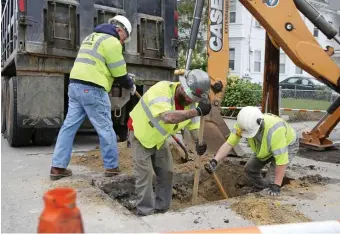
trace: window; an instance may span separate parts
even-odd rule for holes
[[[299,79],[300,78],[291,78],[286,82],[292,84],[296,83]]]
[[[300,67],[296,66],[295,69],[295,74],[303,74],[303,71]]]
[[[260,50],[256,50],[255,52],[254,59],[254,72],[261,72],[261,52]]]
[[[314,34],[313,32],[314,37],[318,37],[319,33],[319,31],[317,27],[314,27]]]
[[[231,0],[230,3],[230,23],[236,23],[236,2],[235,0]]]
[[[235,70],[235,48],[230,48],[229,51],[229,69]]]
[[[333,22],[332,21],[328,21],[329,24],[332,25],[333,25]]]
[[[285,74],[286,70],[285,68],[287,67],[285,67],[286,63],[286,55],[282,53],[280,55],[280,66],[279,71],[280,69],[280,74]]]

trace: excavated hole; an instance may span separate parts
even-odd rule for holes
[[[108,194],[111,198],[116,200],[129,210],[134,212],[137,201],[134,184],[136,180],[132,174],[132,161],[130,153],[124,149],[120,151],[126,153],[121,155],[121,163],[124,174],[110,178],[97,178],[92,181],[92,185],[96,186]],[[192,206],[191,200],[192,198],[194,172],[195,166],[193,161],[183,163],[183,152],[174,145],[170,145],[172,152],[174,164],[174,172],[173,195],[171,210],[178,210],[178,209]],[[245,160],[237,158],[230,158],[225,163],[220,163],[216,173],[228,195],[229,198],[256,192],[249,184],[246,178],[244,170]],[[200,178],[198,200],[198,204],[202,204],[215,201],[222,200],[223,198],[212,175],[209,175],[203,168],[200,173]],[[325,178],[319,175],[311,175],[296,180],[289,178],[284,178],[283,185],[288,185],[287,188],[303,187],[307,187],[313,184],[323,184],[332,183],[329,178]],[[99,156],[99,152],[90,154],[85,158],[92,164],[97,161],[101,160]],[[207,155],[201,158],[201,165],[208,161],[212,155]],[[192,153],[190,156],[193,157]]]
[[[132,175],[123,175],[114,177],[109,180],[93,183],[96,185],[111,197],[119,202],[129,210],[134,210],[137,202],[137,198],[134,185],[135,179]],[[254,191],[252,187],[248,186],[244,172],[244,166],[238,161],[234,162],[228,161],[225,163],[220,165],[216,173],[227,193],[229,197],[233,197],[243,195]],[[178,172],[174,174],[173,192],[173,196],[171,208],[173,211],[181,208],[192,206],[191,200],[192,198],[194,171],[189,172]],[[202,204],[223,199],[217,187],[213,176],[208,174],[205,170],[201,170],[199,188],[198,204]]]

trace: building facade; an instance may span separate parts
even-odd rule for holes
[[[236,75],[249,79],[253,82],[262,84],[263,80],[265,49],[265,31],[257,21],[243,6],[238,0],[231,0],[230,13],[230,59],[229,64],[232,71],[232,75]],[[340,12],[335,9],[328,0],[308,0],[333,26],[335,29],[339,30],[340,24]],[[310,77],[310,75],[295,65],[285,53],[281,49],[280,56],[280,81],[295,75]],[[311,32],[318,41],[320,45],[325,49],[327,45],[334,47],[336,51],[332,57],[340,66],[340,45],[333,40],[328,40],[325,35],[312,24],[306,17],[301,14],[302,17]]]

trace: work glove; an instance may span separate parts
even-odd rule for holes
[[[209,114],[211,110],[211,105],[210,101],[206,99],[207,100],[204,100],[200,101],[197,107],[196,108],[197,111],[199,116],[204,116]]]
[[[217,165],[217,161],[214,159],[212,159],[204,165],[205,170],[210,174],[214,172],[216,169]]]
[[[270,184],[268,188],[264,189],[265,192],[269,195],[274,196],[278,196],[280,193],[280,186],[276,184]]]
[[[136,86],[134,84],[129,90],[131,95],[133,96],[135,94],[136,90]]]
[[[207,149],[207,145],[204,141],[201,143],[200,144],[197,140],[196,142],[196,144],[195,148],[198,155],[201,156],[205,153]]]

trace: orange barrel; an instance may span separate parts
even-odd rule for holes
[[[44,198],[45,207],[39,219],[39,223],[37,233],[84,233],[83,223],[81,216],[80,211],[76,205],[76,191],[71,188],[57,188],[48,191],[45,193]]]

